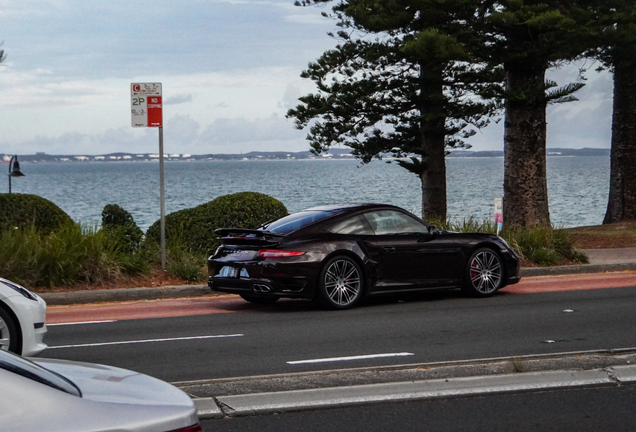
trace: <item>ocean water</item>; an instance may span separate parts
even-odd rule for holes
[[[377,161],[365,166],[354,160],[316,160],[233,161],[165,162],[165,206],[168,213],[205,203],[221,195],[245,191],[266,193],[282,201],[291,212],[326,203],[373,202],[393,204],[421,215],[421,195],[419,178],[396,165]],[[36,194],[53,201],[74,219],[88,225],[101,225],[101,210],[107,204],[118,204],[130,212],[143,231],[159,218],[159,164],[155,162],[105,162],[75,163],[21,163],[21,170],[26,176],[12,180],[12,192]],[[606,210],[609,186],[609,157],[548,157],[548,185],[551,221],[556,225],[566,227],[601,224]],[[503,196],[503,158],[448,158],[447,163],[447,185],[448,217],[458,220],[471,217],[479,219],[492,218],[494,198]],[[0,193],[8,193],[8,179],[0,185]]]

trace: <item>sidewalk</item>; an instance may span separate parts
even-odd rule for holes
[[[47,293],[38,294],[50,305],[63,305],[126,301],[202,296],[215,294],[205,285],[184,285],[182,286],[170,286],[147,288],[110,289],[69,292]],[[521,277],[546,276],[610,272],[636,270],[636,248],[616,248],[612,249],[599,249],[581,250],[591,259],[589,264],[569,266],[542,267],[522,268]]]

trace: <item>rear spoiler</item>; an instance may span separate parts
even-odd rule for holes
[[[214,231],[220,237],[224,244],[241,244],[264,245],[274,245],[279,243],[277,239],[284,236],[283,234],[274,233],[255,229],[231,228],[221,228]]]

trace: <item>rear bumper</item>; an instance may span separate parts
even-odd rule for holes
[[[312,265],[307,263],[280,262],[269,260],[240,262],[208,261],[208,287],[217,292],[248,295],[262,297],[313,298],[316,275]],[[233,267],[237,269],[233,277],[221,276],[223,267]]]
[[[237,294],[247,294],[260,297],[278,297],[311,298],[306,289],[307,283],[306,279],[302,278],[296,278],[292,280],[288,280],[280,281],[268,279],[232,279],[216,277],[208,277],[208,287],[217,292]]]

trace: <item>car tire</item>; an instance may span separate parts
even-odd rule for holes
[[[504,279],[504,271],[502,259],[493,249],[487,248],[480,248],[473,252],[470,257],[466,266],[464,281],[462,288],[467,294],[476,297],[489,297],[496,293],[498,289],[502,286]]]
[[[345,256],[335,256],[327,261],[324,265],[320,274],[317,289],[317,298],[324,307],[331,309],[348,309],[354,307],[361,301],[363,294],[364,281],[361,269],[357,262],[350,258]]]
[[[272,304],[278,301],[278,297],[260,297],[247,294],[240,294],[241,298],[251,303],[256,304],[263,305]]]
[[[0,350],[7,350],[17,354],[21,354],[22,346],[18,324],[11,314],[5,310],[1,305],[0,308]]]

